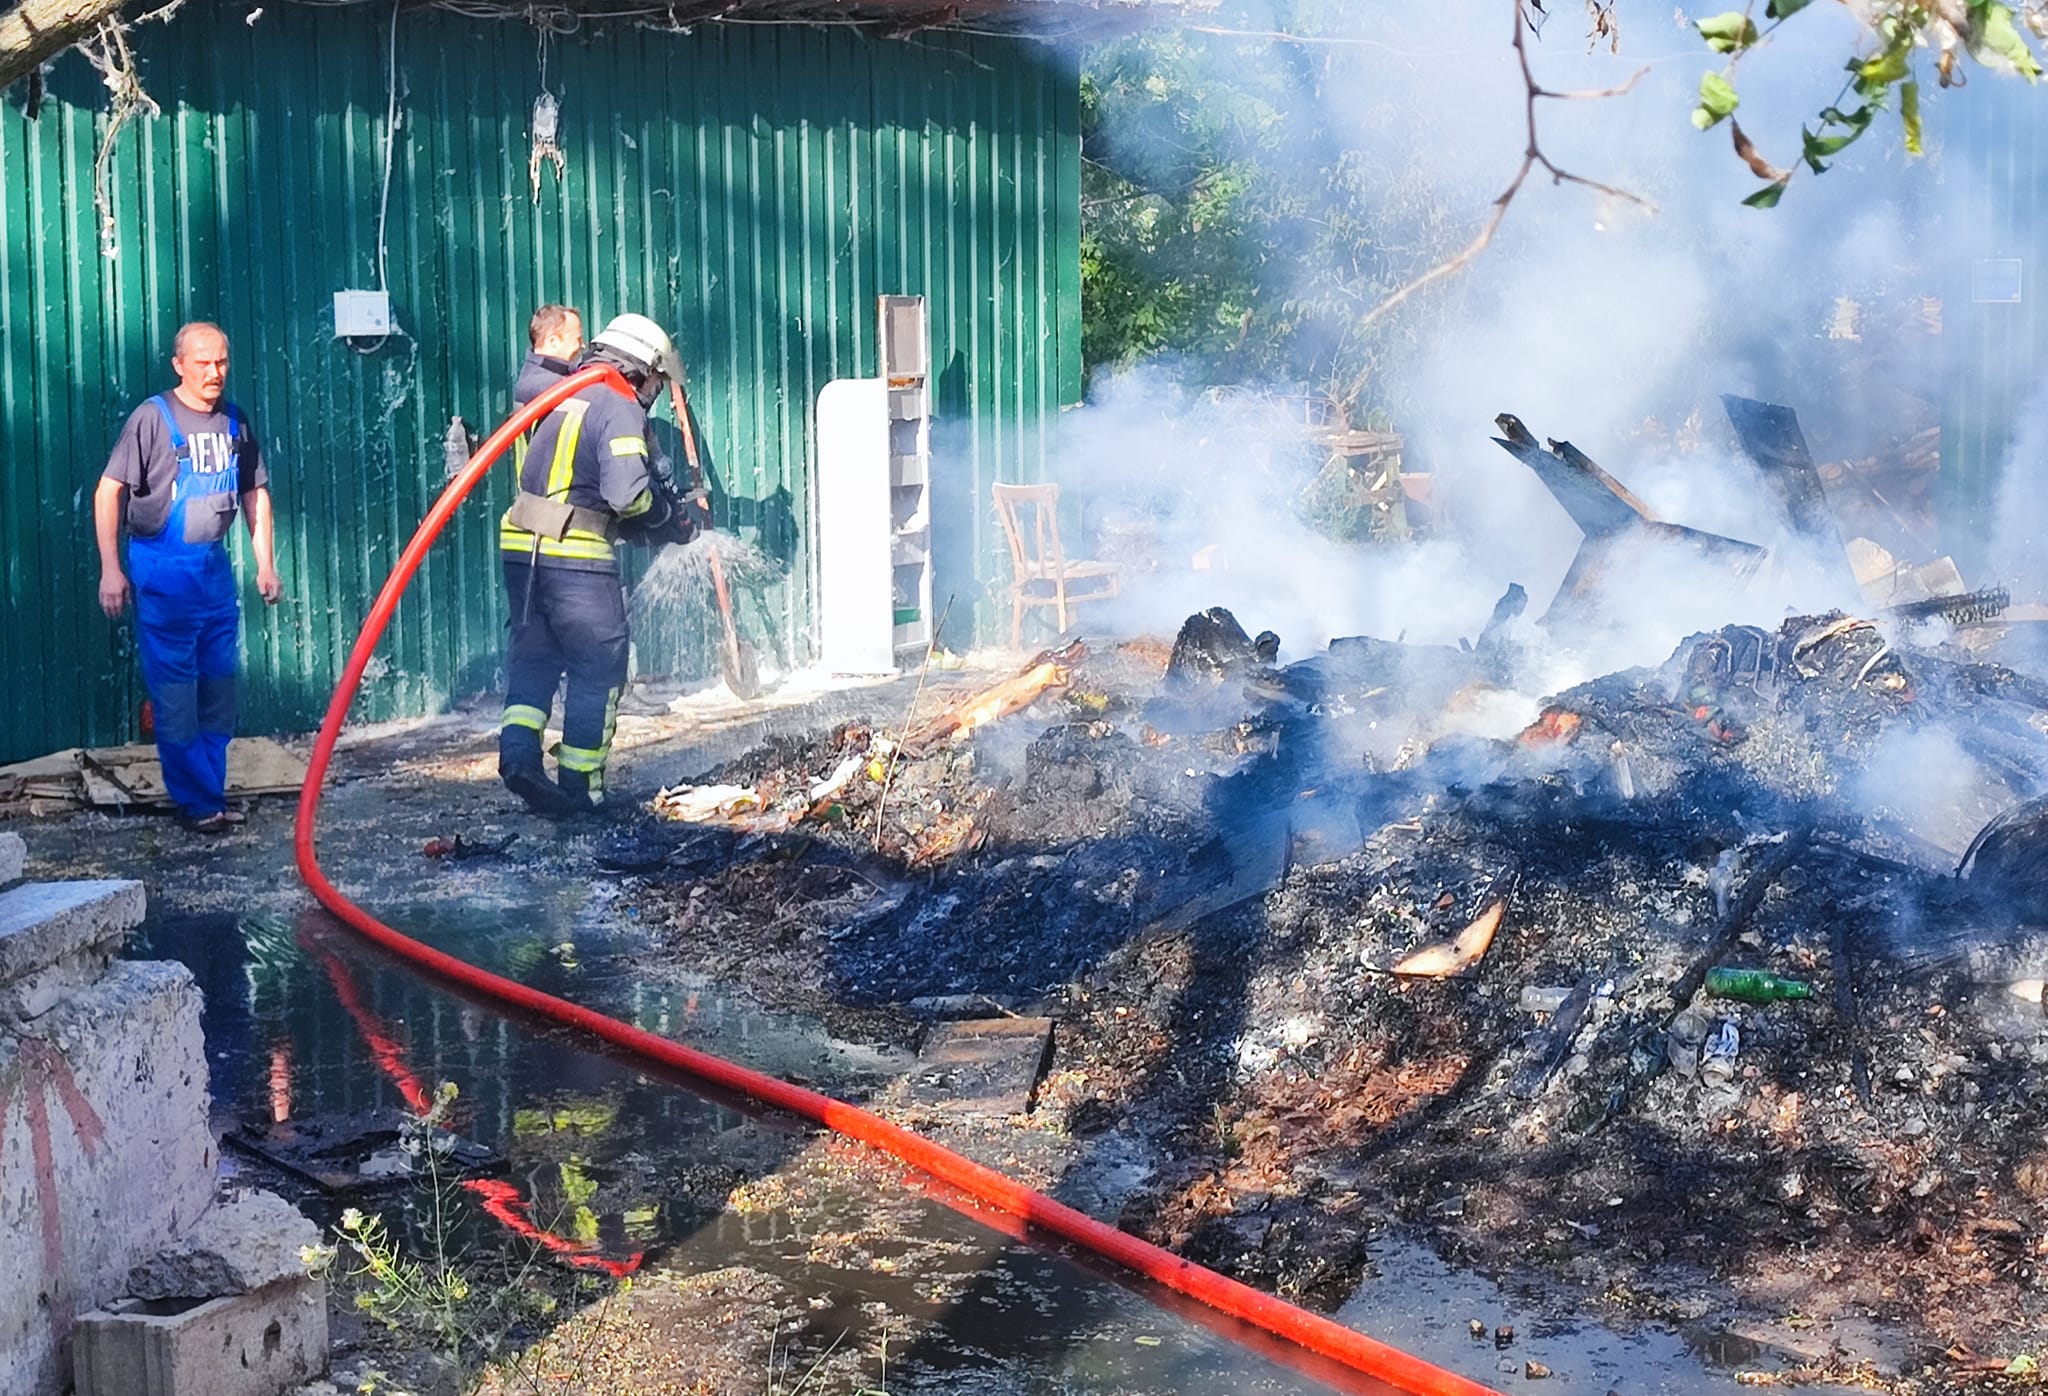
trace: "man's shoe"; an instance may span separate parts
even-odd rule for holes
[[[221,835],[230,831],[233,822],[226,811],[222,810],[201,816],[181,815],[181,822],[189,831],[210,835]]]

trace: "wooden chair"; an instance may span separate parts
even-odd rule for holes
[[[1062,549],[1057,520],[1058,484],[1016,485],[997,483],[992,486],[995,506],[1010,551],[1013,569],[1011,648],[1021,649],[1023,617],[1027,607],[1054,607],[1060,633],[1068,629],[1070,608],[1085,602],[1112,598],[1119,594],[1120,578],[1117,564],[1093,561],[1067,560]]]

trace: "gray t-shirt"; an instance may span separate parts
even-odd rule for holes
[[[127,524],[132,534],[151,538],[162,531],[170,511],[178,467],[164,419],[153,402],[145,401],[127,419],[102,476],[127,486],[126,506]],[[173,392],[164,395],[190,448],[195,471],[208,474],[238,468],[238,479],[228,501],[268,484],[268,477],[255,436],[243,415],[239,454],[225,401],[213,412],[199,412],[185,405]],[[188,537],[194,523],[188,514]],[[189,541],[206,541],[203,535]]]

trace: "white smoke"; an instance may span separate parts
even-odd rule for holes
[[[1559,7],[1529,51],[1538,83],[1554,91],[1619,87],[1640,66],[1649,70],[1625,97],[1537,103],[1544,153],[1563,169],[1643,195],[1658,211],[1533,173],[1492,245],[1451,286],[1424,291],[1406,314],[1405,351],[1379,384],[1406,442],[1405,467],[1431,473],[1448,527],[1437,543],[1380,550],[1328,542],[1303,522],[1298,493],[1314,470],[1279,392],[1197,402],[1168,363],[1098,382],[1087,406],[1071,418],[1058,477],[1079,497],[1093,537],[1148,552],[1157,570],[1134,576],[1121,603],[1082,614],[1089,628],[1162,631],[1205,605],[1230,605],[1248,630],[1275,629],[1293,658],[1351,632],[1435,642],[1475,636],[1510,582],[1528,588],[1531,621],[1547,606],[1579,543],[1578,531],[1532,473],[1490,441],[1497,412],[1516,413],[1537,436],[1570,439],[1667,520],[1778,548],[1788,562],[1747,588],[1676,557],[1645,563],[1618,589],[1596,651],[1561,659],[1534,681],[1558,685],[1626,664],[1657,664],[1687,632],[1724,623],[1774,624],[1789,612],[1850,603],[1824,539],[1802,550],[1728,428],[1718,395],[1728,392],[1793,406],[1819,459],[1858,449],[1861,406],[1888,387],[1847,378],[1825,336],[1837,297],[1877,299],[1940,289],[1918,251],[1915,202],[1934,175],[1904,158],[1895,118],[1886,117],[1823,178],[1802,170],[1775,211],[1740,206],[1760,182],[1732,154],[1726,126],[1702,136],[1687,121],[1701,73],[1716,66],[1683,14],[1632,19],[1619,55],[1587,49],[1579,10]],[[1414,272],[1477,229],[1522,155],[1524,91],[1498,0],[1445,0],[1425,7],[1348,6],[1361,45],[1313,50],[1316,83],[1298,94],[1391,180],[1422,180],[1437,243],[1418,247]],[[1858,27],[1844,6],[1809,10],[1743,64],[1741,121],[1769,158],[1795,164],[1799,126],[1835,100]],[[1120,509],[1148,520],[1150,538],[1116,534]],[[1259,40],[1215,37],[1259,62]],[[1940,104],[1930,101],[1929,130],[1939,136]]]

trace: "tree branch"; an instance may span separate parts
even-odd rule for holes
[[[117,16],[122,0],[23,0],[0,16],[0,90],[6,87],[60,53],[92,35],[102,23]]]
[[[1545,154],[1540,143],[1536,105],[1539,98],[1559,100],[1590,100],[1624,95],[1632,90],[1649,69],[1640,69],[1620,86],[1608,89],[1564,92],[1545,89],[1534,79],[1525,42],[1528,0],[1511,0],[1514,17],[1513,45],[1525,87],[1524,101],[1526,142],[1522,160],[1508,186],[1493,202],[1491,213],[1474,239],[1459,251],[1397,288],[1363,316],[1356,328],[1365,328],[1385,317],[1419,291],[1465,268],[1490,245],[1510,206],[1535,168],[1540,167],[1549,173],[1553,184],[1576,184],[1655,212],[1655,204],[1639,195],[1562,169]]]

